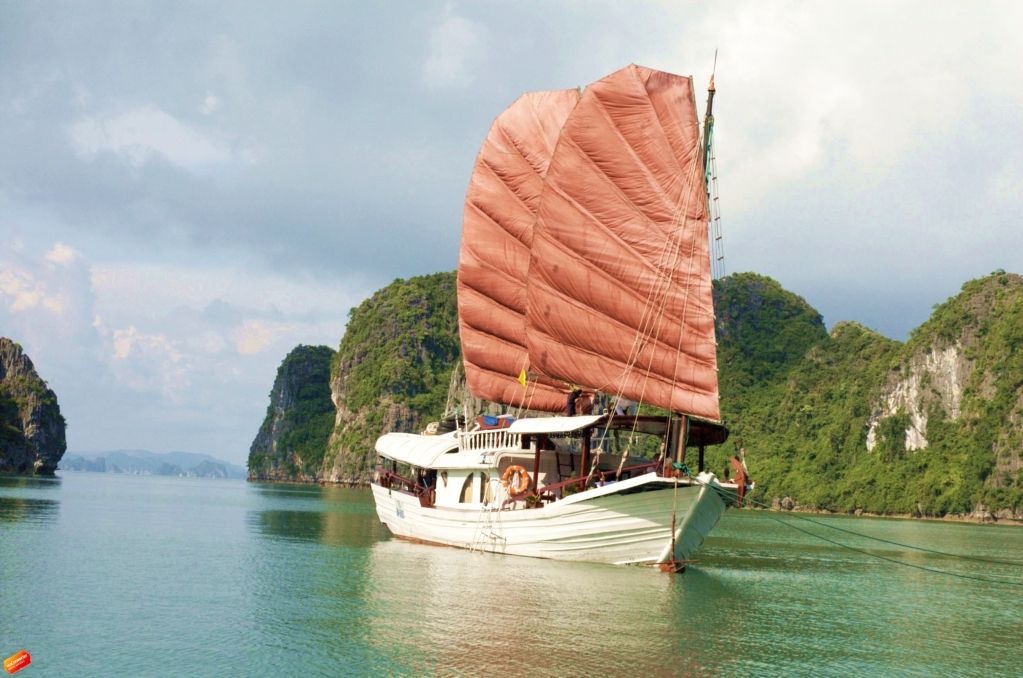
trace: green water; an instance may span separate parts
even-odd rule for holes
[[[698,554],[699,564],[680,577],[645,569],[564,563],[488,555],[396,541],[376,520],[369,491],[303,486],[68,473],[56,481],[0,478],[0,659],[25,648],[34,662],[19,675],[520,675],[834,675],[1020,675],[1023,664],[1023,588],[958,579],[894,565],[820,541],[780,524],[769,513],[730,512]],[[1023,563],[1023,528],[815,516],[827,524],[931,548]],[[993,565],[908,551],[804,523],[800,526],[879,555],[966,574],[1023,578],[1023,566]]]

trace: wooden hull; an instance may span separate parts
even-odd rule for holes
[[[651,473],[639,477],[578,493],[539,508],[491,509],[478,507],[421,507],[418,497],[374,484],[372,488],[379,518],[398,537],[482,551],[552,559],[620,564],[652,564],[689,559],[718,521],[735,496],[735,485],[719,484],[712,474],[702,473],[696,481],[666,479]],[[675,534],[672,540],[673,513]]]

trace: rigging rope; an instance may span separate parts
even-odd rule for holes
[[[1023,581],[997,579],[948,571],[916,564],[877,554],[842,543],[814,533],[774,516],[769,517],[774,520],[800,532],[851,551],[896,564],[928,572],[964,579],[1023,587]]]
[[[894,541],[832,525],[804,516],[792,514],[792,518],[805,521],[860,537],[896,546],[944,556],[994,564],[998,564],[1014,566],[1023,566],[1023,562],[1015,562],[946,552]],[[748,497],[745,503],[754,504],[761,508],[771,510],[771,507],[764,503]]]
[[[961,554],[957,554],[899,542],[878,537],[832,525],[803,516],[792,516],[798,519],[832,529],[879,542],[932,554],[992,564],[1010,565],[1018,567],[1023,566],[1023,562],[1016,562]]]
[[[684,236],[685,225],[689,220],[688,214],[693,185],[696,181],[699,156],[697,151],[690,160],[688,173],[684,178],[682,189],[683,197],[675,206],[669,230],[670,234],[665,240],[657,262],[658,269],[668,268],[668,276],[661,276],[651,288],[644,303],[643,310],[626,364],[611,404],[609,424],[601,438],[600,445],[604,442],[618,406],[624,395],[625,377],[635,368],[643,351],[659,334],[668,295],[670,291]],[[653,366],[653,359],[647,365],[637,405],[637,416]],[[631,450],[638,425],[638,419],[634,423],[626,446]],[[687,292],[680,324],[684,326],[689,297]],[[621,473],[627,455],[623,454],[620,460],[617,475]],[[690,249],[689,270],[690,275],[695,251],[695,247]],[[676,372],[678,359],[676,355]],[[673,374],[673,388],[675,382]]]
[[[624,377],[638,362],[641,352],[651,341],[659,337],[668,297],[680,257],[685,227],[689,220],[688,213],[692,187],[696,182],[696,177],[700,155],[697,151],[690,163],[690,172],[683,185],[685,198],[676,205],[672,223],[675,233],[666,240],[659,263],[667,267],[669,271],[667,278],[662,280],[660,286],[652,290],[648,301],[652,306],[656,295],[660,295],[655,321],[651,322],[650,333],[641,344],[639,340],[645,331],[643,322],[637,330],[637,336],[634,342],[635,356],[631,356],[620,384],[614,403],[616,408],[623,394],[625,383]],[[687,290],[683,304],[678,342],[672,376],[672,392],[675,389],[682,342],[685,332],[685,324],[691,293]],[[648,363],[644,376],[639,402],[642,402],[653,366],[652,358]],[[690,247],[686,281],[690,280],[697,247],[693,242]],[[630,449],[639,423],[637,418],[630,433],[629,444]],[[619,477],[624,466],[625,459],[623,454],[616,473]],[[671,251],[669,259],[665,261],[664,254],[670,246]],[[688,437],[680,443],[684,446]],[[646,317],[647,309],[643,310]]]

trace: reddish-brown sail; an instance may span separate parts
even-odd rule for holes
[[[531,365],[551,377],[711,420],[720,420],[705,191],[694,94],[691,79],[631,65],[589,86],[565,123],[549,167],[533,235],[529,275],[527,344]]]
[[[565,409],[566,396],[556,382],[529,377],[526,389],[519,381],[520,374],[530,369],[525,343],[526,279],[528,271],[533,224],[543,188],[543,180],[564,121],[580,98],[577,89],[523,94],[495,120],[479,152],[465,200],[457,285],[460,334],[468,389],[478,398],[547,412]]]

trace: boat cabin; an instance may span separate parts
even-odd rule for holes
[[[482,420],[469,430],[455,430],[440,434],[389,433],[378,439],[376,447],[379,457],[374,482],[386,488],[416,495],[423,507],[476,509],[483,507],[507,509],[539,507],[579,492],[653,471],[669,477],[681,473],[686,463],[686,447],[698,449],[697,470],[703,471],[705,445],[724,443],[729,431],[718,423],[677,417],[604,415],[542,417],[522,419],[500,418],[495,424]]]

